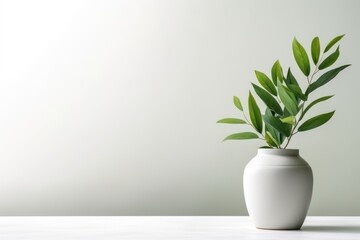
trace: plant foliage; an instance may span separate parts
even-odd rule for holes
[[[307,53],[305,49],[298,40],[294,37],[292,44],[293,55],[298,67],[304,75],[305,81],[298,81],[289,68],[285,77],[280,62],[277,60],[273,65],[271,71],[271,80],[265,73],[256,70],[255,75],[260,85],[252,83],[253,89],[256,94],[266,107],[265,111],[262,112],[256,100],[251,92],[249,92],[248,101],[248,105],[249,119],[245,114],[244,109],[239,97],[233,96],[233,102],[236,108],[243,114],[243,118],[225,118],[218,121],[217,123],[250,125],[255,132],[246,131],[229,135],[224,140],[260,139],[265,141],[268,146],[263,146],[269,148],[286,148],[293,136],[299,132],[306,131],[319,127],[329,121],[336,111],[333,111],[317,115],[304,120],[309,110],[319,103],[327,100],[333,97],[333,95],[325,96],[315,99],[308,103],[311,96],[314,91],[326,84],[336,77],[341,71],[350,66],[350,64],[343,65],[327,71],[325,70],[336,62],[340,55],[340,50],[339,46],[331,53],[328,52],[335,45],[345,36],[343,34],[332,39],[326,46],[322,54],[319,36],[312,39],[311,48],[312,67]],[[324,70],[326,71],[316,78],[317,74]]]

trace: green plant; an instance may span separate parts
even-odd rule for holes
[[[318,73],[334,64],[340,55],[339,45],[333,53],[329,54],[328,51],[343,38],[344,35],[340,35],[331,40],[326,46],[321,54],[319,37],[314,38],[311,44],[311,55],[314,66],[314,70],[312,72],[308,55],[303,46],[294,38],[292,44],[293,55],[298,66],[305,77],[306,81],[299,83],[289,68],[285,77],[279,61],[275,62],[271,70],[271,79],[265,74],[259,71],[255,71],[256,77],[261,86],[254,83],[252,85],[255,92],[265,105],[266,109],[263,114],[251,92],[249,90],[248,104],[249,118],[245,115],[243,107],[240,100],[237,96],[233,96],[233,103],[243,114],[244,119],[234,118],[225,118],[218,121],[218,123],[233,124],[246,124],[252,127],[256,132],[246,132],[236,133],[228,136],[223,140],[260,139],[264,140],[268,144],[267,148],[286,148],[293,136],[299,132],[311,130],[324,124],[332,117],[335,111],[321,114],[310,118],[303,122],[303,119],[311,108],[315,105],[329,99],[335,95],[321,97],[308,104],[309,97],[315,90],[321,87],[336,77],[338,73],[351,65],[345,65],[335,68],[324,73],[314,81],[314,78]],[[303,91],[301,84],[306,84],[306,89]]]

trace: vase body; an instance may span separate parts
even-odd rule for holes
[[[313,177],[312,170],[308,163],[299,156],[299,151],[295,149],[258,149],[257,155],[249,162],[245,168],[243,177],[244,193],[247,209],[255,227],[263,229],[280,229],[285,230],[296,229],[300,229],[305,219],[311,200],[313,185]]]

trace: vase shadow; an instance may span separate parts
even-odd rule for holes
[[[310,232],[331,232],[348,233],[360,233],[360,225],[358,226],[324,226],[318,225],[320,226],[303,226],[301,229],[301,231]]]

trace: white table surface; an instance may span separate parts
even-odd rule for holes
[[[319,240],[324,239],[329,240],[333,239],[340,240],[344,240],[353,239],[360,240],[360,217],[307,217],[307,218],[301,230],[286,231],[262,230],[254,228],[251,223],[249,217],[0,217],[0,239],[5,240],[20,239],[33,240],[72,239],[84,239],[88,240],[95,239],[102,240],[115,239],[128,240],[181,239],[196,239],[198,240],[207,239],[211,240],[218,239],[226,240],[231,239],[241,240],[274,239],[279,240],[284,239],[288,240],[295,239],[314,239]]]

